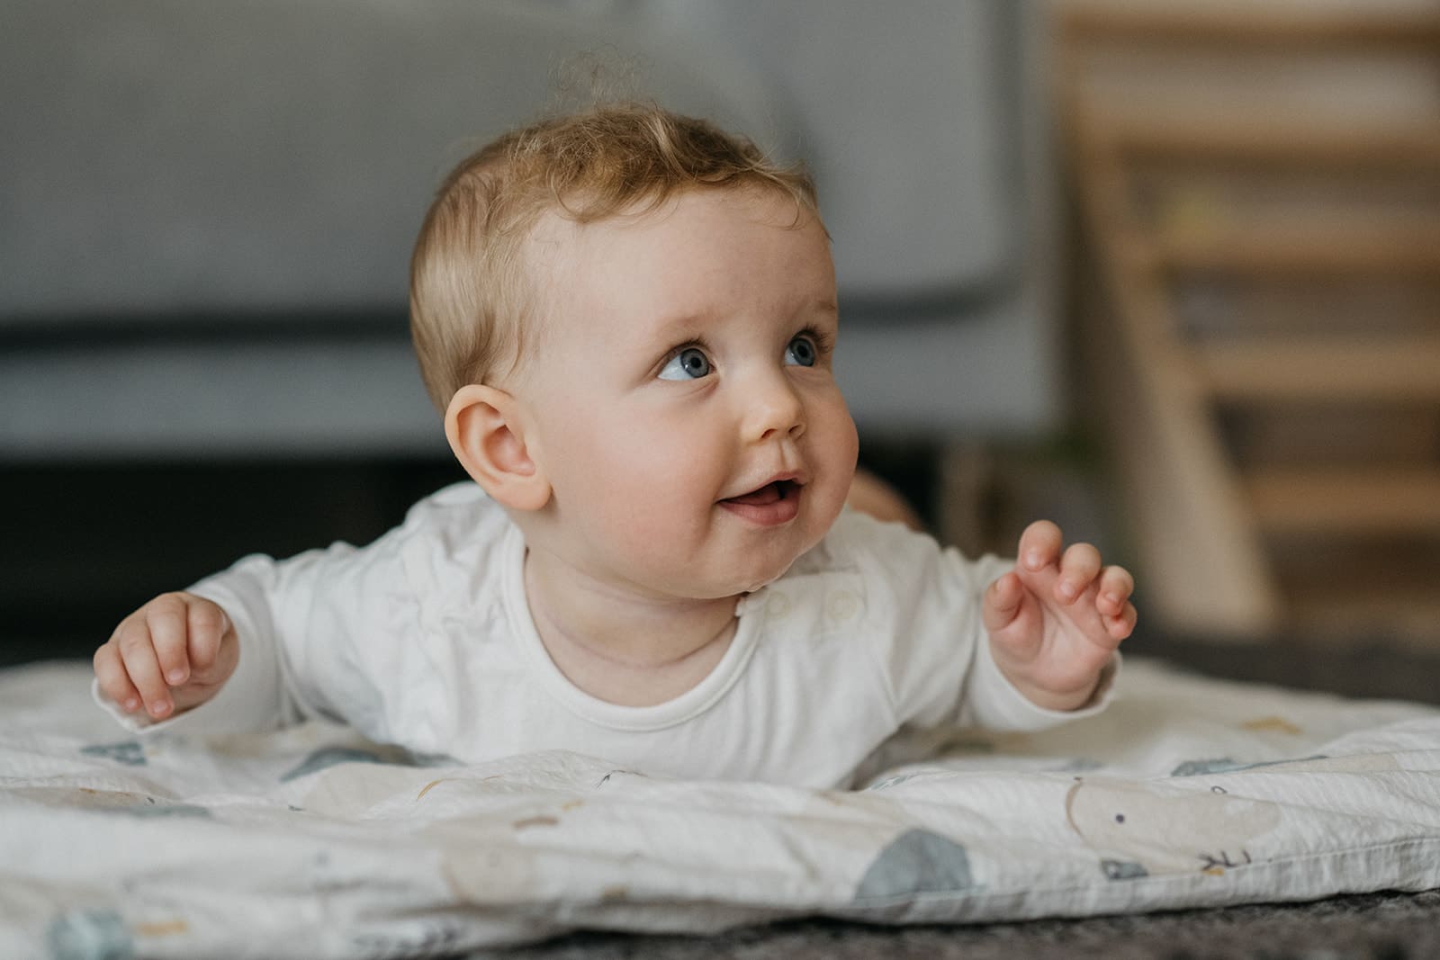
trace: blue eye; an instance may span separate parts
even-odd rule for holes
[[[817,350],[815,345],[807,336],[797,336],[787,345],[785,359],[786,363],[808,367],[814,366],[817,359]]]
[[[699,379],[709,374],[712,368],[710,362],[703,351],[692,346],[681,351],[667,362],[658,375],[659,379],[672,380]]]

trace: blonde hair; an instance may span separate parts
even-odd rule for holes
[[[529,230],[549,210],[583,224],[618,215],[652,210],[684,189],[754,187],[781,191],[796,202],[798,222],[806,213],[818,216],[813,182],[802,167],[775,165],[749,140],[728,134],[706,121],[678,115],[651,104],[625,103],[599,106],[580,113],[544,120],[500,137],[462,161],[440,187],[421,228],[411,261],[410,290],[411,331],[427,391],[442,414],[456,391],[467,383],[492,382],[514,370],[521,358],[532,299],[519,253]]]

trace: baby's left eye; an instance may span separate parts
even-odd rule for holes
[[[810,367],[815,365],[817,358],[817,349],[815,343],[807,336],[802,335],[793,338],[787,346],[785,353],[785,360],[787,364],[791,364]]]
[[[704,351],[696,347],[689,347],[680,351],[667,362],[658,375],[659,379],[674,380],[698,379],[707,376],[711,371],[711,363]]]

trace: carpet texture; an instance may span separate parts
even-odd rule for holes
[[[1059,960],[1227,960],[1435,960],[1440,957],[1440,890],[1414,894],[1386,893],[1344,896],[1306,904],[1258,905],[1168,913],[973,926],[886,928],[822,921],[808,921],[734,931],[713,937],[644,937],[603,934],[577,934],[543,944],[471,955],[476,960],[622,960],[627,957],[672,960],[731,957],[743,960]]]

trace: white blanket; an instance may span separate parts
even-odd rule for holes
[[[347,958],[429,955],[540,938],[576,928],[696,932],[809,914],[891,923],[970,922],[1316,898],[1346,892],[1440,888],[1440,710],[1415,704],[1366,702],[1202,679],[1132,660],[1111,711],[1041,736],[949,731],[895,745],[867,789],[846,794],[746,784],[655,780],[582,755],[547,753],[470,767],[366,743],[344,728],[313,724],[266,736],[130,739],[89,703],[87,664],[46,664],[0,671],[0,956],[8,958],[250,957]]]

